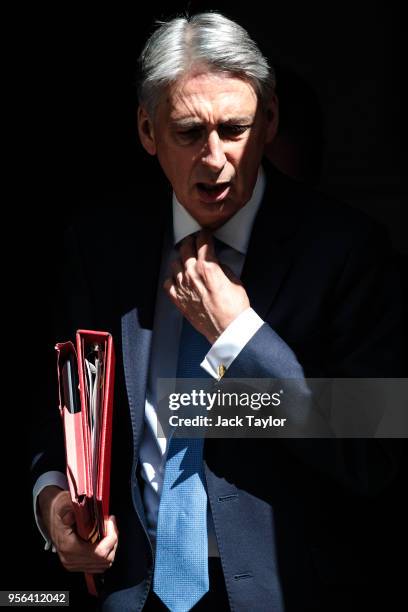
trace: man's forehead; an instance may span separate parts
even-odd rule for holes
[[[216,110],[223,112],[227,119],[235,116],[252,114],[256,108],[258,99],[253,87],[250,83],[234,76],[206,73],[182,78],[169,86],[163,98],[164,104],[170,116],[175,119],[181,119],[191,117],[197,114],[197,111]]]
[[[162,106],[162,110],[170,123],[179,127],[202,124],[209,122],[237,124],[250,124],[255,118],[258,106],[258,99],[247,89],[242,90],[217,87],[207,91],[203,90],[171,90],[166,93]]]

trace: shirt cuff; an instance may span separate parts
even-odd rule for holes
[[[253,309],[249,307],[234,319],[214,343],[202,362],[200,364],[203,369],[214,378],[219,380],[243,348],[264,323],[264,322],[256,313]]]
[[[44,488],[52,485],[57,486],[64,490],[68,490],[68,482],[66,477],[62,472],[56,471],[48,471],[40,476],[35,483],[33,491],[33,497],[34,515],[37,526],[45,541],[45,550],[51,549],[54,553],[56,550],[43,523],[41,518],[37,501],[39,495]]]

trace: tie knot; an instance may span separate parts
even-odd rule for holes
[[[226,244],[215,236],[213,236],[214,243],[214,247],[216,255],[219,256],[221,252],[222,253],[224,249],[228,247]]]
[[[211,234],[212,239],[214,244],[215,251],[216,253],[221,252],[225,247],[226,249],[227,245],[213,234]],[[196,239],[199,233],[199,231],[197,231],[190,234],[189,234],[182,239],[175,243],[175,247],[178,251],[183,241],[184,240],[189,237]]]

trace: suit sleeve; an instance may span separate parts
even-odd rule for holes
[[[387,378],[404,376],[402,343],[400,290],[390,245],[375,225],[357,237],[344,259],[344,264],[331,297],[329,317],[328,352],[322,358],[320,366],[324,378]],[[396,473],[401,452],[399,441],[383,439],[285,439],[285,445],[301,461],[333,478],[344,486],[362,495],[375,494],[389,483]],[[226,374],[226,383],[228,378],[270,378],[292,379],[302,411],[311,410],[310,389],[304,374],[304,366],[289,346],[266,321],[245,346],[230,366]]]

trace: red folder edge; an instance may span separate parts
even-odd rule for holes
[[[67,477],[73,504],[78,534],[84,539],[88,539],[89,525],[85,518],[87,514],[86,508],[94,495],[102,511],[102,522],[100,526],[102,534],[106,535],[106,520],[109,515],[110,477],[113,401],[115,362],[115,355],[111,333],[88,330],[78,330],[76,336],[77,352],[72,342],[59,343],[55,346],[58,355],[57,362],[59,398],[59,408],[64,427],[66,447]],[[99,443],[99,475],[95,493],[92,487],[90,436],[87,420],[85,385],[82,348],[81,341],[84,337],[89,342],[106,342],[105,362],[106,370],[104,378],[105,382],[103,401],[101,432]],[[71,415],[63,404],[60,375],[60,361],[62,356],[68,353],[73,353],[77,359],[81,410],[77,415]],[[70,431],[75,433],[82,449],[84,461],[78,460],[75,464],[76,470],[74,475],[68,450],[70,446]],[[97,596],[98,594],[93,574],[85,574],[86,584],[90,594]],[[85,496],[81,503],[75,500],[79,494]],[[75,483],[72,476],[76,476]]]

